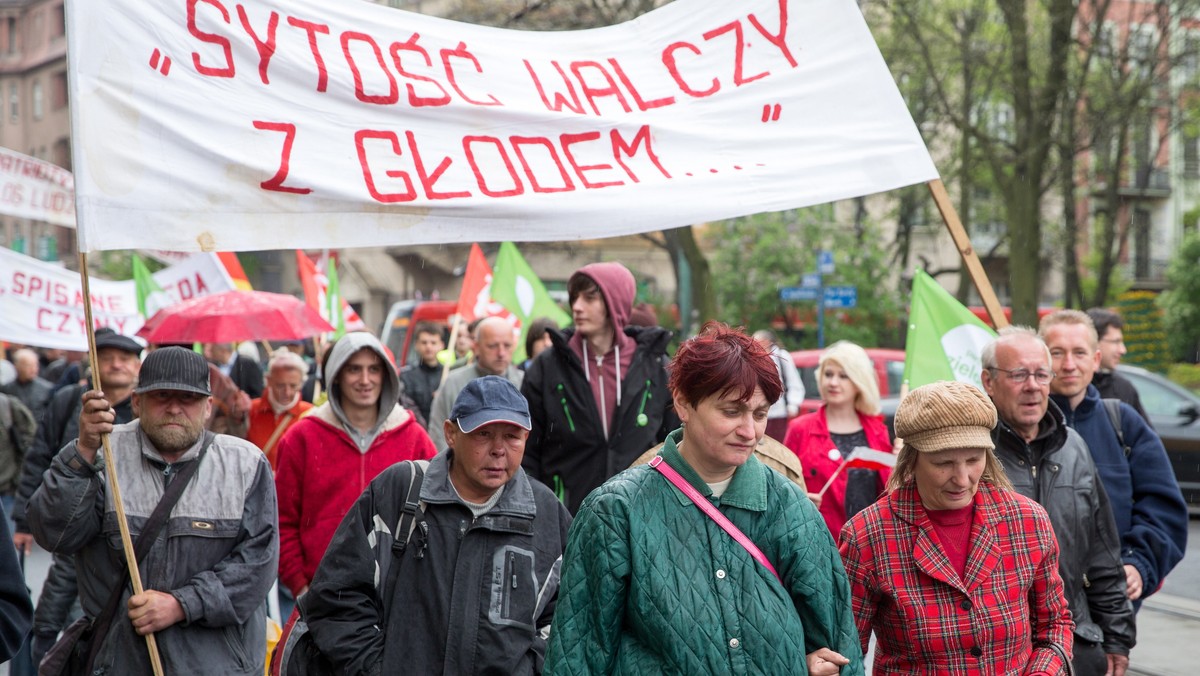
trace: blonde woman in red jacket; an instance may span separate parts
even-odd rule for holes
[[[882,492],[889,475],[888,471],[859,468],[839,469],[855,447],[862,447],[891,452],[892,446],[887,428],[879,412],[879,387],[872,362],[861,346],[841,340],[824,351],[819,359],[817,371],[818,388],[824,404],[818,411],[796,418],[789,425],[784,444],[798,456],[803,467],[807,490],[817,505],[835,539],[848,518],[870,505]],[[818,499],[819,494],[832,477],[834,481]]]

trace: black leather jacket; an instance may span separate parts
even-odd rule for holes
[[[1105,653],[1127,655],[1137,641],[1133,609],[1125,594],[1126,586],[1120,551],[1120,541],[1108,498],[1086,444],[1079,435],[1064,424],[1063,414],[1052,401],[1042,421],[1037,436],[1029,445],[1002,419],[993,433],[997,455],[1017,492],[1040,503],[1049,514],[1060,549],[1060,572],[1078,636],[1090,642],[1102,644]]]

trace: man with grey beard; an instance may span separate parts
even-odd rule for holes
[[[115,426],[113,407],[99,390],[84,394],[78,435],[55,456],[42,484],[30,500],[26,514],[35,540],[49,551],[76,557],[80,602],[86,618],[97,619],[116,589],[122,589],[107,629],[92,639],[97,645],[89,672],[136,675],[153,673],[143,636],[154,633],[166,674],[253,675],[264,671],[266,596],[274,580],[278,559],[276,503],[271,469],[261,451],[242,439],[205,432],[205,421],[212,408],[208,366],[203,357],[184,348],[170,347],[153,351],[143,363],[131,403],[139,419]],[[104,477],[105,461],[98,455],[103,435],[108,433],[130,531],[138,538],[173,480],[189,481],[139,563],[145,590],[132,595],[122,558],[114,550],[118,518]]]

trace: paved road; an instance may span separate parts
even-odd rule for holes
[[[1167,578],[1161,590],[1146,601],[1138,616],[1138,643],[1131,655],[1130,673],[1140,676],[1195,676],[1200,670],[1197,645],[1200,641],[1200,519],[1193,518],[1189,525],[1189,545],[1183,560]]]

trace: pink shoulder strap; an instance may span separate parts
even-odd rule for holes
[[[664,476],[668,481],[685,494],[688,498],[750,554],[754,559],[768,570],[783,584],[782,579],[768,559],[752,541],[675,470],[665,463],[662,456],[657,456],[648,464]]]

